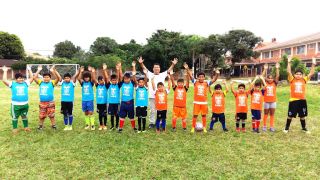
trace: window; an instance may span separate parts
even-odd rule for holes
[[[274,57],[274,54],[272,50],[271,53],[271,58]]]
[[[314,43],[312,44],[308,44],[308,49],[315,49],[315,45],[317,44]]]
[[[263,54],[263,58],[266,59],[270,58],[270,53],[268,52],[264,52]]]
[[[284,48],[286,49],[282,49],[283,54],[291,55],[291,48]]]
[[[302,46],[297,46],[297,54],[304,54],[305,52],[305,45],[300,45]]]

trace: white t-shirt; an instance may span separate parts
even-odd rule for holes
[[[156,75],[148,70],[147,75],[147,76],[149,80],[148,84],[149,94],[149,98],[155,98],[155,92],[152,87],[151,79],[154,77],[154,82],[156,87],[158,86],[156,85],[160,82],[164,83],[167,76],[167,71],[165,71]]]

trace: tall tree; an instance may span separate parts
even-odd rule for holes
[[[24,48],[22,43],[19,37],[13,34],[8,34],[10,33],[0,31],[0,58],[11,59],[15,59],[19,60],[23,58],[25,55]]]
[[[98,37],[93,43],[90,47],[91,52],[95,55],[99,55],[97,56],[109,54],[114,52],[118,47],[119,46],[115,40],[108,37]]]
[[[201,53],[205,54],[206,56],[210,57],[211,63],[212,61],[213,66],[218,66],[222,59],[222,55],[224,54],[224,49],[223,44],[221,41],[221,36],[219,35],[213,35],[215,34],[211,35],[207,38],[203,40],[200,44]]]
[[[136,43],[136,41],[132,39],[129,43],[122,44],[119,48],[126,53],[127,58],[132,61],[133,59],[137,59],[139,55],[140,56],[142,52],[142,45]]]
[[[76,47],[71,41],[65,40],[65,41],[57,43],[55,46],[55,50],[54,51],[53,56],[62,58],[66,58],[71,59],[79,52],[80,52],[81,48],[78,46]]]

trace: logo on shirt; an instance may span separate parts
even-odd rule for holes
[[[303,83],[301,82],[295,82],[294,91],[296,93],[303,93],[302,89],[303,85]]]
[[[17,92],[17,94],[15,95],[20,96],[25,96],[25,91],[24,93],[25,87],[23,86],[16,86]]]
[[[198,85],[197,88],[198,90],[197,95],[202,96],[204,96],[204,91],[205,89],[204,85]]]
[[[239,103],[238,101],[238,106],[241,107],[245,107],[246,106],[245,99],[246,101],[246,97],[242,95],[238,97]]]
[[[102,88],[98,88],[98,96],[99,98],[103,98],[104,96],[103,91],[104,93],[104,89]]]
[[[269,96],[274,96],[273,92],[274,88],[273,86],[267,86],[266,89],[267,90],[266,95]]]
[[[177,89],[177,95],[176,99],[181,100],[183,100],[184,90],[182,89]]]
[[[215,96],[215,106],[217,107],[221,107],[222,105],[222,97],[220,96]]]
[[[139,90],[138,93],[138,99],[141,100],[145,100],[145,94],[143,90]]]
[[[84,85],[86,86],[83,86],[84,93],[85,95],[89,95],[90,94],[89,89],[89,85]]]
[[[253,101],[252,102],[256,104],[260,104],[260,99],[261,95],[257,93],[253,93]]]
[[[123,96],[130,96],[130,90],[131,88],[127,86],[124,86],[123,89]]]
[[[116,88],[111,88],[110,91],[111,89],[110,96],[110,97],[114,98],[118,97],[116,95]]]
[[[63,91],[63,95],[68,96],[70,96],[70,86],[64,86]]]
[[[46,86],[41,86],[40,91],[40,95],[47,96],[48,94],[48,88],[50,87]]]
[[[159,101],[158,103],[161,104],[165,104],[165,94],[164,93],[160,93],[159,95],[158,93]]]

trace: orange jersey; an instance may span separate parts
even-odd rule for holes
[[[217,114],[224,113],[225,109],[225,100],[226,92],[222,92],[224,93],[213,93],[212,96],[212,112]]]
[[[254,110],[262,110],[263,99],[263,95],[261,90],[257,91],[253,90],[252,92],[251,90],[251,109]]]
[[[294,100],[298,100],[305,99],[306,89],[306,82],[307,82],[306,78],[300,79],[300,80],[293,78],[290,82],[290,99]]]
[[[234,95],[236,99],[236,113],[247,113],[248,109],[248,102],[247,104],[248,96],[248,92],[245,92],[241,93],[237,92],[235,93],[234,94]]]
[[[167,110],[167,91],[163,91],[161,92],[157,90],[155,94],[155,102],[156,110]]]
[[[186,107],[186,103],[187,95],[186,97],[187,89],[188,88],[184,87],[180,88],[176,86],[176,87],[173,88],[174,92],[174,101],[173,106],[176,107]]]
[[[264,95],[264,102],[276,102],[276,83],[274,82],[270,83],[266,83]]]
[[[207,100],[208,86],[209,88],[208,82],[205,81],[201,83],[197,81],[194,84],[194,103],[197,104],[207,104]]]

